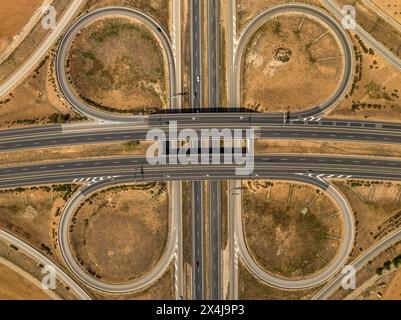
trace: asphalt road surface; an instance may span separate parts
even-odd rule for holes
[[[334,33],[339,40],[341,46],[343,51],[344,61],[344,73],[342,78],[336,91],[329,99],[317,106],[313,106],[309,109],[305,111],[293,113],[288,116],[288,120],[314,116],[318,115],[332,106],[344,96],[352,80],[353,73],[354,57],[352,45],[344,29],[332,17],[322,10],[313,6],[299,3],[295,4],[284,4],[273,7],[261,13],[249,23],[243,32],[239,40],[236,53],[235,64],[235,88],[234,92],[237,96],[235,103],[236,107],[240,105],[241,81],[241,70],[244,54],[249,42],[255,33],[264,23],[275,15],[291,12],[302,13],[314,17],[328,26]],[[282,119],[282,113],[272,114]]]
[[[127,116],[104,112],[96,109],[89,106],[78,98],[71,89],[65,69],[68,51],[71,44],[79,31],[87,25],[96,20],[102,18],[109,16],[122,16],[136,19],[147,25],[155,34],[159,39],[165,50],[167,57],[169,68],[170,86],[170,97],[176,95],[176,78],[174,56],[168,35],[164,29],[151,17],[139,11],[133,9],[121,7],[105,7],[100,9],[93,11],[82,17],[74,23],[64,36],[61,42],[56,58],[56,71],[59,87],[67,101],[79,112],[90,118],[105,121],[119,122],[140,121],[141,116]]]
[[[44,266],[52,266],[55,270],[57,279],[63,282],[67,286],[76,294],[79,299],[86,300],[91,300],[91,297],[72,279],[61,269],[54,263],[49,259],[30,245],[21,240],[13,235],[3,230],[0,230],[0,238],[5,241],[13,245],[24,252],[29,256],[33,258]]]
[[[146,275],[132,282],[123,284],[112,284],[104,282],[94,277],[82,269],[81,265],[76,261],[73,254],[70,249],[71,242],[69,238],[70,224],[71,219],[78,205],[86,198],[100,189],[110,186],[114,186],[118,183],[124,184],[133,182],[133,178],[121,178],[116,181],[110,180],[88,186],[78,192],[69,200],[61,217],[58,234],[60,250],[66,263],[71,270],[78,278],[89,286],[100,291],[112,293],[124,293],[137,291],[149,286],[161,277],[168,268],[174,256],[176,247],[178,228],[177,230],[178,217],[172,212],[169,213],[169,221],[170,229],[166,246],[163,255],[155,267]]]

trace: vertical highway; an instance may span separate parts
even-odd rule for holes
[[[200,181],[196,181],[192,183],[192,232],[193,244],[192,265],[193,269],[192,274],[193,285],[192,290],[192,298],[195,300],[203,300],[203,289],[203,220],[203,183]],[[202,39],[201,8],[202,8],[200,0],[191,0],[191,105],[194,112],[201,112],[202,94],[202,82],[201,78],[202,64],[202,58],[201,43]]]
[[[221,300],[221,272],[220,262],[221,220],[221,181],[212,181],[209,185],[209,248],[210,270],[210,288],[211,292],[210,296],[212,300]],[[209,107],[210,111],[215,112],[219,112],[220,96],[219,86],[220,84],[220,34],[219,22],[220,16],[220,0],[208,0],[208,81],[209,85],[208,89]]]

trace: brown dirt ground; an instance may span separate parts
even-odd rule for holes
[[[102,144],[98,145],[75,146],[44,149],[37,149],[22,151],[0,152],[0,166],[13,166],[31,163],[35,163],[55,161],[62,161],[86,159],[124,156],[135,155],[145,155],[148,145],[150,144],[141,142],[140,145],[132,146],[128,143]]]
[[[249,108],[264,112],[287,111],[298,111],[307,109],[326,100],[334,93],[343,74],[343,61],[341,49],[331,31],[319,39],[321,35],[328,31],[327,27],[318,21],[307,16],[299,29],[304,16],[291,13],[275,17],[262,26],[251,40],[245,54],[243,70],[243,90],[242,105]]]
[[[256,15],[273,6],[278,5],[289,2],[293,2],[294,1],[276,0],[237,0],[237,26],[238,34],[244,28],[246,24],[250,22]],[[320,1],[316,0],[305,0],[301,2],[319,6],[320,6]]]
[[[384,300],[401,300],[401,270],[400,270],[396,272],[394,276],[391,280],[388,286],[384,291],[382,298]]]
[[[27,279],[18,273],[11,269],[0,263],[0,300],[50,300],[49,296],[42,290],[37,286]]]
[[[167,81],[165,69],[163,51],[152,32],[144,25],[139,23],[132,19],[118,18],[110,18],[96,21],[81,32],[77,37],[72,46],[68,64],[70,65],[70,78],[74,87],[81,98],[95,106],[108,111],[117,111],[135,113],[149,113],[166,107],[166,85]]]
[[[263,139],[255,142],[255,153],[286,154],[296,154],[319,155],[325,154],[329,155],[360,156],[369,156],[397,158],[401,157],[401,146],[396,144],[381,144],[352,142],[333,142],[317,141],[295,140],[271,140]]]
[[[354,89],[351,88],[343,101],[328,113],[328,117],[342,119],[352,119],[376,121],[388,121],[397,122],[401,121],[399,115],[401,111],[401,72],[400,72],[378,55],[374,54],[365,53],[362,46],[358,43],[357,39],[353,38],[354,46],[358,55],[361,57],[356,62],[356,66],[354,82]]]
[[[86,270],[94,273],[104,281],[115,283],[122,283],[131,281],[140,277],[149,272],[159,260],[163,252],[167,240],[168,230],[168,206],[167,185],[161,184],[140,184],[111,188],[98,192],[85,201],[74,215],[71,227],[71,242],[77,258],[84,266]]]
[[[57,239],[56,239],[58,219],[66,201],[76,189],[76,186],[44,186],[40,187],[21,188],[10,190],[0,190],[0,226],[26,241],[48,256],[50,255],[53,260],[58,261],[57,250]]]
[[[15,271],[19,273],[19,269],[21,269],[26,273],[38,280],[41,281],[43,277],[42,268],[38,264],[36,260],[29,256],[24,252],[20,250],[16,250],[8,243],[0,240],[0,258],[6,266],[8,266]],[[59,281],[55,292],[44,292],[50,296],[50,298],[57,299],[59,298],[67,300],[74,300],[78,298],[76,296],[68,286],[66,286]],[[26,241],[27,239],[21,234],[16,234],[17,237],[21,238]],[[62,262],[60,261],[55,261],[58,265],[62,266]],[[22,276],[26,278],[30,281],[30,277],[25,276],[27,275],[22,274]],[[15,265],[16,269],[12,266]]]
[[[371,36],[384,45],[388,48],[399,57],[401,57],[401,33],[384,20],[375,14],[376,13],[364,5],[363,1],[359,1],[353,0],[354,1],[344,0],[336,0],[340,6],[352,4],[356,9],[357,18],[358,24],[368,32]]]
[[[70,121],[80,120],[83,119],[79,116],[64,103],[60,101],[60,97],[56,88],[53,70],[53,58],[55,47],[53,47],[48,55],[45,56],[23,81],[9,93],[0,98],[0,128],[6,128],[47,124],[52,123],[51,117],[56,114],[70,116]],[[22,64],[27,58],[38,46],[47,34],[39,23],[30,34],[5,62],[0,65],[0,82],[4,80]],[[68,3],[68,0],[54,0],[54,4],[60,15]]]
[[[335,184],[348,200],[354,213],[357,233],[355,245],[351,257],[355,258],[369,248],[380,239],[397,228],[401,222],[401,219],[396,215],[401,212],[399,195],[401,191],[401,184],[397,182],[388,182],[360,181],[351,180],[347,181],[334,181]]]
[[[262,282],[258,279],[254,277],[242,263],[240,263],[239,270],[239,283],[238,287],[240,300],[309,300],[313,295],[313,294],[319,290],[319,288],[309,289],[310,290],[290,291],[282,290],[271,287]]]
[[[20,85],[15,88],[8,94],[0,98],[0,128],[10,128],[37,125],[44,125],[52,123],[51,117],[53,114],[70,115],[70,121],[83,119],[65,104],[61,102],[60,97],[56,90],[54,78],[52,76],[52,58],[46,57],[35,69]]]
[[[341,241],[342,233],[342,220],[339,209],[329,197],[322,191],[308,185],[297,183],[258,181],[246,181],[244,184],[245,190],[243,198],[243,218],[245,238],[251,253],[255,259],[264,269],[269,270],[289,278],[299,278],[312,275],[326,266],[335,256]]]
[[[17,35],[24,26],[26,25],[30,18],[39,7],[42,4],[43,0],[16,0],[11,2],[7,0],[0,0],[0,19],[1,23],[0,32],[0,52],[11,42],[13,37]]]
[[[385,12],[400,23],[401,23],[401,1],[399,0],[373,0],[374,3]]]

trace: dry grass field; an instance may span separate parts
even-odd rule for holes
[[[245,191],[243,199],[243,220],[245,237],[251,253],[255,259],[264,269],[289,278],[301,278],[312,275],[326,266],[328,262],[332,260],[336,254],[341,241],[342,233],[342,219],[338,206],[322,191],[306,184],[272,181],[248,181],[244,183]]]
[[[167,30],[169,30],[169,28],[171,17],[171,6],[172,8],[171,0],[87,0],[85,5],[84,10],[93,10],[100,7],[109,6],[119,6],[130,7],[141,11],[151,16],[156,20]]]
[[[56,236],[59,217],[63,209],[65,203],[77,187],[68,185],[56,185],[49,186],[21,188],[6,190],[0,190],[0,226],[16,235],[26,241],[46,255],[57,261],[57,240]]]
[[[239,33],[245,26],[248,23],[258,14],[267,9],[274,6],[290,2],[293,1],[283,0],[237,0],[237,29]],[[319,6],[320,4],[320,0],[305,0],[301,2]]]
[[[319,290],[319,288],[315,288],[307,290],[291,291],[277,289],[269,286],[253,276],[243,264],[244,263],[240,263],[239,268],[239,299],[242,300],[309,300],[313,295],[313,294]]]
[[[161,183],[154,184],[150,183],[118,187],[102,190],[88,198],[82,206],[77,210],[72,219],[70,238],[76,258],[84,267],[87,271],[107,282],[116,283],[124,283],[137,279],[150,271],[159,260],[162,254],[167,240],[168,228],[168,205],[167,186]]]
[[[131,113],[151,113],[166,107],[166,75],[162,50],[154,35],[145,25],[137,23],[133,20],[120,18],[101,19],[89,26],[76,38],[72,47],[68,61],[70,75],[69,78],[79,96],[86,102],[105,111]]]
[[[325,25],[316,20],[296,13],[281,15],[271,19],[263,26],[259,30],[251,40],[245,54],[243,69],[243,89],[242,106],[264,112],[287,111],[295,112],[310,108],[323,102],[333,95],[343,74],[343,58],[341,50],[334,36]]]
[[[354,81],[352,86],[342,102],[328,113],[328,117],[342,119],[354,119],[376,121],[401,121],[399,115],[401,111],[401,73],[380,56],[375,53],[360,39],[353,37],[354,46],[356,53],[356,64]]]
[[[335,300],[344,299],[345,297],[352,298],[351,296],[359,300],[367,300],[390,299],[392,290],[397,295],[395,287],[389,291],[387,288],[391,288],[391,279],[397,275],[394,266],[390,265],[390,270],[385,270],[380,277],[377,277],[377,268],[383,268],[384,264],[391,261],[397,256],[401,254],[401,243],[394,245],[381,253],[377,257],[365,264],[363,268],[357,272],[356,276],[357,292],[350,290],[346,290],[340,289],[331,296],[329,300]],[[372,279],[376,279],[376,281],[371,282]],[[367,287],[363,285],[367,283]]]
[[[381,144],[373,143],[351,142],[316,141],[298,140],[273,140],[263,139],[255,142],[255,152],[261,154],[271,153],[278,154],[293,154],[318,155],[353,156],[363,156],[397,158],[401,158],[401,146],[396,144]]]

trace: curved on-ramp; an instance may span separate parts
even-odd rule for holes
[[[72,289],[79,298],[83,300],[91,300],[91,297],[72,279],[60,268],[48,258],[34,248],[28,244],[12,235],[4,230],[0,230],[0,239],[1,239],[15,246],[20,249],[25,253],[33,258],[37,261],[44,265],[48,265],[54,267],[56,273],[56,277],[60,280],[66,285],[68,285],[70,289]]]
[[[40,60],[61,34],[65,27],[78,11],[81,5],[85,1],[81,0],[73,0],[70,5],[61,19],[58,23],[56,27],[50,34],[42,44],[26,62],[9,78],[0,87],[0,97],[4,95],[9,91],[20,81],[24,78],[27,74]]]
[[[274,16],[286,13],[301,13],[312,16],[325,24],[329,29],[333,31],[339,41],[343,51],[344,57],[344,70],[342,78],[334,94],[328,99],[319,105],[307,110],[290,114],[290,118],[301,118],[315,116],[320,114],[336,104],[345,94],[352,80],[354,65],[354,60],[353,47],[344,29],[330,16],[325,12],[318,8],[313,6],[299,3],[290,3],[276,6],[268,9],[257,16],[247,25],[240,38],[236,49],[234,65],[235,85],[234,91],[235,97],[235,105],[240,106],[241,101],[242,63],[245,51],[251,39],[261,26]],[[271,113],[272,116],[283,117],[283,113]],[[311,88],[311,90],[317,90],[317,88]]]
[[[69,200],[61,217],[59,228],[59,234],[58,239],[61,252],[66,263],[71,270],[82,282],[95,289],[103,292],[112,293],[117,293],[121,294],[140,290],[150,285],[160,278],[165,272],[169,266],[174,256],[177,243],[178,235],[177,224],[178,218],[174,212],[169,211],[169,234],[166,246],[162,257],[152,271],[141,278],[133,282],[124,284],[112,284],[101,281],[95,278],[84,271],[80,265],[76,262],[70,249],[69,238],[69,223],[74,212],[82,200],[100,189],[113,185],[127,183],[132,183],[133,178],[118,179],[85,187],[79,191]]]
[[[248,249],[244,235],[242,224],[241,210],[238,210],[235,217],[236,229],[236,237],[239,249],[239,252],[242,257],[245,264],[254,275],[263,281],[270,285],[281,289],[296,290],[311,288],[319,285],[336,275],[345,264],[350,254],[353,247],[355,234],[353,213],[346,198],[333,186],[328,184],[321,180],[305,176],[300,176],[296,178],[292,177],[288,177],[284,179],[293,181],[295,180],[313,185],[324,189],[335,201],[343,214],[344,228],[344,238],[339,249],[339,251],[335,257],[324,270],[315,276],[299,280],[291,280],[271,274],[263,269],[255,262]],[[281,176],[279,179],[283,180]]]
[[[67,57],[70,46],[75,37],[81,29],[98,19],[103,17],[116,15],[125,17],[134,18],[145,24],[153,31],[160,41],[163,46],[166,53],[169,67],[169,85],[171,98],[176,94],[176,73],[174,56],[168,35],[164,29],[151,17],[141,12],[134,9],[121,7],[105,7],[91,12],[77,20],[65,34],[61,42],[56,58],[56,73],[59,87],[67,101],[79,112],[89,118],[97,120],[115,122],[126,122],[142,120],[142,116],[126,116],[119,114],[108,113],[89,106],[76,96],[70,86],[67,75],[65,70]],[[169,99],[171,104],[171,99]]]

